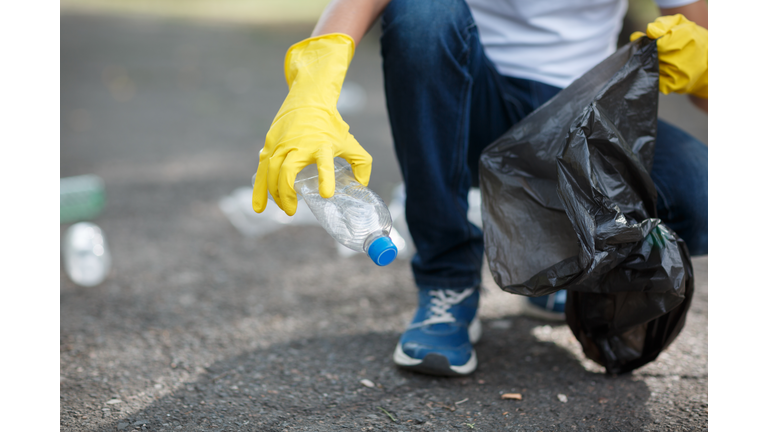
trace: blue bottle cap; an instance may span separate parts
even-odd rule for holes
[[[397,249],[390,237],[380,237],[374,240],[368,249],[367,253],[374,263],[380,266],[385,266],[391,263],[397,257]]]

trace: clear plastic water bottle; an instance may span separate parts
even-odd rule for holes
[[[111,266],[111,257],[106,240],[100,228],[95,224],[88,222],[82,222],[72,225],[65,234],[62,244],[63,263],[65,271],[73,282],[81,286],[89,287],[98,285],[106,278]]]
[[[379,196],[369,189],[356,181],[348,162],[342,158],[337,157],[334,162],[335,168],[335,192],[333,197],[326,199],[319,195],[319,176],[315,163],[306,167],[297,175],[294,186],[298,198],[304,200],[322,227],[336,240],[343,245],[353,250],[366,253],[376,265],[383,266],[390,264],[397,257],[397,248],[389,235],[392,227],[391,217],[387,207]]]

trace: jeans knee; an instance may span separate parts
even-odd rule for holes
[[[689,134],[659,119],[655,159],[651,174],[659,193],[659,216],[686,241],[691,255],[707,254],[708,245],[708,148]]]
[[[385,9],[382,15],[382,33],[381,38],[382,50],[385,55],[389,53],[401,55],[404,60],[413,59],[420,62],[427,62],[430,57],[439,51],[434,48],[445,45],[444,40],[453,36],[465,37],[467,33],[475,24],[465,0],[392,0]]]

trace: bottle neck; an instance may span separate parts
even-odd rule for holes
[[[370,246],[373,242],[379,238],[384,237],[388,237],[388,233],[384,231],[379,230],[374,232],[367,236],[363,244],[363,250],[366,254],[367,253]]]

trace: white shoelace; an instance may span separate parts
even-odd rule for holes
[[[433,290],[428,293],[432,296],[430,309],[431,315],[425,320],[420,323],[413,324],[410,328],[441,323],[450,323],[456,321],[455,317],[448,310],[453,306],[461,302],[474,293],[475,288],[468,288],[460,293],[449,290]]]

